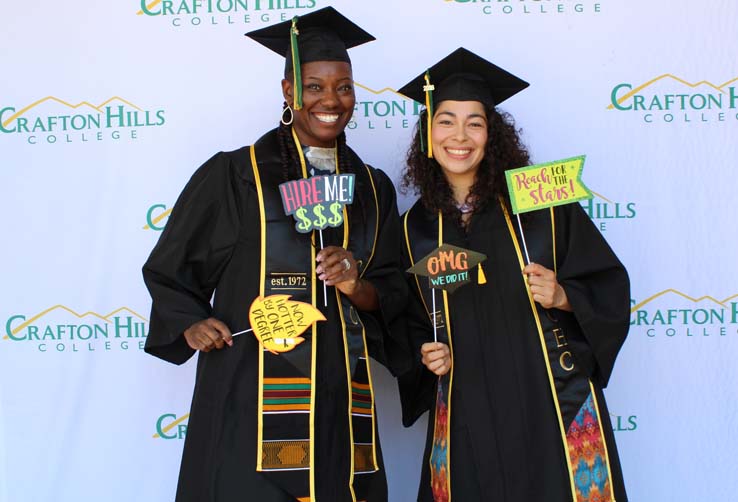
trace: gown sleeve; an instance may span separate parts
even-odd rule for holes
[[[368,349],[371,357],[383,364],[396,376],[406,371],[410,364],[410,353],[403,336],[397,336],[398,330],[392,326],[401,321],[400,316],[404,310],[407,302],[407,288],[400,259],[402,236],[396,202],[396,195],[393,184],[384,172],[370,167],[376,189],[379,208],[378,232],[373,256],[363,276],[367,280],[375,287],[379,300],[379,310],[372,312],[359,312],[366,329]]]
[[[411,353],[411,365],[408,370],[398,377],[398,384],[402,410],[403,424],[406,428],[411,426],[428,410],[435,404],[435,395],[438,377],[431,372],[422,364],[420,349],[423,343],[433,341],[432,326],[413,274],[405,273],[406,279],[409,291],[408,305],[401,322],[394,328],[401,332]],[[402,254],[403,270],[408,270],[412,265],[403,237]]]
[[[212,309],[210,301],[217,282],[231,255],[238,236],[238,221],[234,177],[234,171],[226,154],[220,152],[210,159],[195,172],[176,202],[166,226],[143,268],[144,281],[152,297],[152,305],[149,334],[145,346],[145,352],[176,364],[182,364],[196,352],[189,347],[183,336],[183,332],[194,323],[211,317]]]
[[[563,223],[562,233],[557,230],[557,250],[560,254],[557,278],[566,293],[577,323],[585,338],[572,344],[575,355],[592,378],[603,387],[607,385],[615,360],[628,332],[630,319],[630,285],[627,271],[580,205],[576,203],[558,207],[556,213],[557,227]]]

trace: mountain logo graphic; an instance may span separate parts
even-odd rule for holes
[[[50,95],[20,107],[0,105],[0,135],[17,136],[25,136],[29,144],[46,143],[64,143],[100,141],[108,137],[117,140],[126,135],[136,140],[139,129],[163,126],[166,121],[164,109],[147,109],[117,95],[104,100],[97,104],[89,100],[74,102]]]
[[[716,84],[706,80],[692,82],[672,74],[667,73],[651,79],[644,83],[635,86],[629,83],[620,83],[613,87],[610,96],[610,102],[606,110],[658,112],[672,112],[670,113],[697,111],[701,112],[734,110],[738,108],[738,76],[720,84]]]
[[[161,17],[167,17],[172,18],[172,25],[176,27],[187,25],[195,26],[208,25],[215,25],[252,24],[257,22],[266,23],[277,21],[285,21],[293,16],[289,12],[300,14],[302,10],[313,9],[317,4],[317,0],[151,0],[139,0],[136,16]],[[184,17],[190,18],[187,22],[183,22]],[[274,16],[269,14],[273,12]]]
[[[359,128],[372,130],[401,129],[407,129],[415,125],[415,118],[419,115],[423,105],[408,98],[389,86],[377,90],[356,81],[354,84],[357,89],[355,106],[353,116],[347,127],[352,130]]]
[[[102,314],[95,311],[78,312],[62,304],[58,304],[30,316],[19,314],[12,315],[5,321],[5,333],[2,340],[16,343],[27,343],[38,345],[39,352],[47,352],[49,347],[54,347],[57,352],[78,352],[82,350],[92,352],[98,350],[108,351],[115,349],[129,350],[133,344],[142,350],[148,333],[148,319],[128,307],[120,307],[106,314]]]
[[[648,338],[657,338],[663,336],[670,339],[684,337],[717,338],[735,335],[738,331],[738,293],[720,300],[711,294],[695,297],[673,288],[669,288],[654,294],[639,302],[631,300],[631,316],[630,321],[631,331],[638,330],[645,333]]]
[[[728,297],[723,300],[719,300],[710,295],[707,295],[699,297],[693,297],[673,288],[670,288],[657,293],[634,305],[631,309],[631,313],[636,312],[657,299],[669,295],[674,295],[696,304],[705,301],[711,302],[723,308],[730,308],[729,302],[734,299],[738,298],[738,294],[733,295]]]

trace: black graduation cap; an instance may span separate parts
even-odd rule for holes
[[[450,293],[471,280],[471,271],[474,267],[478,267],[477,283],[482,284],[487,282],[480,264],[486,259],[486,255],[450,244],[444,243],[412,266],[407,272],[420,276],[425,276],[429,278],[430,287],[436,289],[444,289]]]
[[[344,16],[332,7],[326,7],[302,16],[296,16],[289,20],[244,34],[285,58],[285,76],[292,70],[295,86],[294,108],[300,110],[302,105],[301,64],[317,61],[337,61],[351,63],[347,49],[375,40],[373,36]]]
[[[496,106],[529,86],[528,83],[470,51],[462,47],[451,53],[399,89],[399,93],[425,105],[428,111],[427,139],[429,143],[428,156],[432,158],[432,149],[430,145],[430,128],[435,104],[445,100],[466,101],[478,101],[489,106]]]

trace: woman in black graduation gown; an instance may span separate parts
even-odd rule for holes
[[[198,352],[197,374],[177,492],[177,501],[344,502],[360,500],[379,502],[388,500],[378,440],[368,355],[397,370],[385,354],[398,354],[386,327],[405,305],[407,290],[399,265],[401,234],[392,183],[384,173],[365,165],[346,145],[344,131],[355,104],[351,66],[346,49],[374,39],[332,8],[325,8],[293,20],[252,32],[247,35],[287,58],[283,88],[285,103],[280,127],[264,135],[252,146],[217,154],[196,171],[175,204],[166,228],[142,271],[153,301],[146,352],[179,365]],[[294,217],[285,214],[278,185],[286,181],[339,173],[355,176],[354,202],[344,211],[342,225],[308,233],[298,233]],[[302,334],[305,340],[286,353],[264,351],[253,334],[231,335],[250,327],[249,308],[255,298],[272,296],[272,309],[285,294],[318,308],[327,320],[315,323]],[[321,225],[319,211],[312,213],[316,225]]]
[[[432,108],[422,113],[408,155],[403,184],[421,195],[405,216],[405,268],[416,264],[443,243],[486,255],[477,278],[450,294],[436,289],[436,343],[431,314],[433,299],[426,277],[407,277],[412,292],[406,329],[417,360],[414,369],[399,378],[404,424],[409,426],[430,409],[428,436],[423,461],[418,501],[488,501],[503,502],[626,501],[626,493],[603,392],[629,325],[629,281],[626,271],[578,203],[527,213],[521,223],[532,263],[526,265],[520,231],[512,222],[504,171],[531,164],[510,116],[494,107],[529,84],[462,48],[454,52],[398,91]]]

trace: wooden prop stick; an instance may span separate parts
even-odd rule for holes
[[[236,333],[234,333],[230,336],[234,337],[239,335],[242,334],[253,331],[254,330],[250,328]]]
[[[432,308],[433,324],[434,342],[438,342],[437,335],[437,326],[436,305],[436,301],[435,288],[431,288],[432,294]]]
[[[325,281],[326,280],[322,280],[323,284],[324,307],[327,307],[327,287]],[[321,250],[324,248],[322,229],[319,229],[320,244]]]
[[[530,264],[530,259],[527,247],[526,241],[524,235],[520,217],[520,213],[517,214],[517,219],[522,241],[526,259],[526,265]]]

